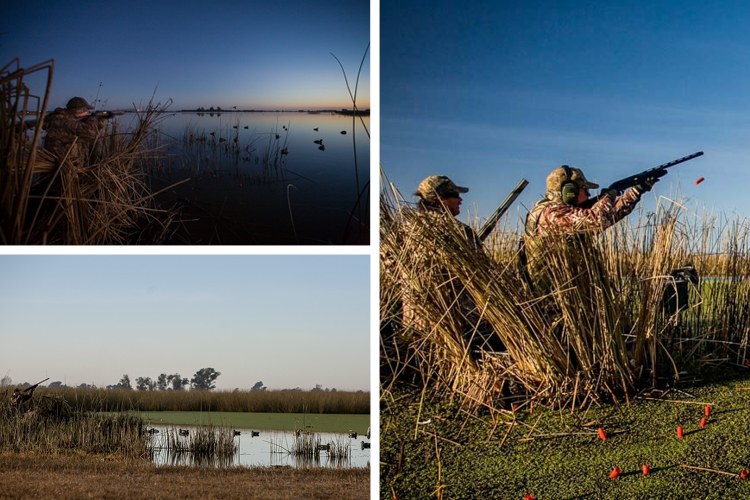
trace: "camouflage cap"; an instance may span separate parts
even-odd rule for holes
[[[84,108],[91,110],[95,109],[95,107],[89,104],[84,98],[80,97],[74,97],[68,101],[67,106],[66,104],[67,109],[71,109]]]
[[[554,170],[548,175],[546,183],[547,191],[549,193],[560,192],[564,183],[569,181],[575,183],[579,188],[586,189],[597,189],[599,185],[591,182],[586,179],[582,171],[578,168],[563,166]],[[567,167],[570,173],[570,179],[566,171],[566,167]]]
[[[434,200],[438,197],[444,197],[469,192],[468,188],[456,185],[453,181],[446,176],[429,176],[420,183],[416,193],[415,194],[426,200]]]

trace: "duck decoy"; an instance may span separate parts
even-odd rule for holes
[[[238,436],[242,433],[240,431],[236,430],[234,430],[233,433],[234,436]]]
[[[288,148],[285,148],[281,150],[280,154],[285,155],[287,155],[289,151],[288,152]]]
[[[317,131],[319,130],[317,127],[312,130]]]
[[[151,428],[147,430],[147,434],[148,433],[152,435],[159,433],[159,430],[154,428]]]
[[[362,450],[371,448],[370,447],[370,443],[367,443],[363,441],[361,441],[361,448]]]
[[[259,431],[252,431],[251,429],[251,437],[258,437],[259,435]]]
[[[323,141],[322,139],[318,140],[315,140],[314,143],[321,145],[322,145]]]
[[[342,135],[346,135],[346,131],[344,130],[345,131],[341,131],[341,133]]]
[[[330,451],[330,443],[326,444],[319,444],[316,449],[319,451]]]
[[[355,439],[357,438],[357,432],[354,432],[350,431],[349,436],[350,438]]]
[[[189,430],[185,429],[179,429],[179,435],[184,436],[189,436]]]
[[[318,149],[322,151],[326,150],[325,149],[325,145],[320,145]]]
[[[248,126],[244,126],[244,129],[248,129]]]

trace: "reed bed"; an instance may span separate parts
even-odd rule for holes
[[[319,464],[322,458],[326,458],[329,462],[333,462],[337,465],[342,466],[350,464],[351,454],[351,440],[346,436],[338,435],[324,444],[320,435],[310,431],[295,432],[291,445],[287,441],[288,433],[274,433],[269,442],[272,454],[277,453],[284,453],[296,458],[298,465],[308,465]]]
[[[60,398],[46,396],[41,398],[36,397],[31,409],[21,414],[8,403],[8,398],[4,398],[0,404],[0,451],[31,452],[54,455],[63,454],[117,454],[127,458],[136,459],[149,457],[151,452],[148,437],[144,430],[142,419],[136,415],[120,413],[116,414],[105,414],[72,407]]]
[[[169,106],[151,101],[143,112],[136,112],[133,124],[126,130],[121,130],[118,121],[111,121],[105,131],[87,147],[88,157],[83,164],[74,163],[67,155],[58,158],[41,147],[41,135],[54,66],[54,60],[49,67],[46,93],[34,109],[28,105],[32,97],[22,78],[32,70],[11,69],[12,64],[0,71],[0,100],[3,108],[0,114],[3,132],[0,159],[0,199],[3,216],[0,223],[0,237],[5,244],[97,244],[158,243],[166,238],[172,215],[167,212],[156,210],[144,179],[143,163],[154,153],[146,148],[147,140]],[[33,135],[26,129],[27,118],[36,119]]]
[[[677,379],[681,372],[698,370],[707,363],[745,363],[750,322],[750,252],[747,242],[749,221],[725,221],[687,213],[680,203],[661,199],[655,214],[633,214],[605,232],[546,238],[536,249],[530,280],[519,265],[518,244],[520,233],[496,234],[484,252],[474,252],[456,223],[435,224],[435,216],[412,209],[394,194],[381,195],[381,361],[382,387],[385,395],[394,382],[408,378],[423,386],[426,395],[450,393],[471,405],[506,406],[532,401],[563,407],[587,404],[603,400],[626,400],[641,389]],[[663,302],[677,284],[671,271],[691,263],[701,275],[716,278],[688,285],[690,308],[669,312]],[[406,296],[416,319],[404,328],[401,317]],[[486,349],[486,343],[503,346],[499,349]],[[462,304],[468,301],[473,309],[467,312]]]
[[[180,435],[178,428],[174,426],[167,428],[163,435],[155,435],[154,450],[166,449],[169,453],[191,453],[194,457],[213,458],[234,456],[239,449],[234,440],[233,429],[229,426],[201,425],[191,429],[187,436]]]
[[[62,398],[70,404],[78,407],[100,409],[104,411],[191,411],[242,412],[334,414],[370,414],[369,392],[280,390],[264,391],[151,391],[61,388],[38,388],[36,394],[49,394]]]

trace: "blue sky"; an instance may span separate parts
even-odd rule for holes
[[[701,150],[706,155],[674,168],[643,201],[645,210],[654,210],[657,195],[684,201],[690,211],[743,218],[749,209],[745,187],[750,184],[750,93],[747,88],[750,75],[750,5],[744,2],[667,1],[647,2],[582,1],[474,2],[469,10],[463,3],[383,0],[380,4],[380,144],[380,160],[390,181],[410,200],[421,178],[434,174],[448,175],[459,185],[468,186],[460,218],[487,217],[522,177],[530,183],[508,216],[518,221],[544,192],[547,173],[563,164],[581,167],[589,178],[605,186],[620,178]],[[702,176],[706,180],[697,186],[693,183]]]
[[[73,96],[106,100],[108,109],[127,109],[148,102],[157,87],[156,101],[174,100],[173,109],[207,107],[262,109],[339,108],[352,106],[341,69],[331,53],[340,59],[352,85],[370,39],[370,6],[368,1],[325,0],[314,2],[299,0],[280,2],[215,1],[128,1],[116,2],[28,0],[24,2],[5,2],[0,25],[0,58],[3,66],[18,56],[23,69],[50,59],[56,60],[50,107],[62,106]],[[365,62],[360,80],[358,103],[361,108],[369,108],[369,56]],[[41,95],[44,82],[36,77],[31,91]]]
[[[217,380],[218,389],[250,388],[259,380],[271,389],[324,387],[342,390],[370,390],[370,256],[342,255],[227,256],[171,255],[167,256],[79,255],[0,256],[0,377],[8,375],[14,383],[34,382],[47,378],[76,386],[84,383],[104,386],[116,383],[127,373],[134,384],[136,378],[178,373],[190,379],[200,368],[211,367],[223,374]]]

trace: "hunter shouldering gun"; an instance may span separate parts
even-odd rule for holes
[[[698,152],[641,172],[619,180],[613,183],[607,188],[602,190],[601,194],[582,203],[579,207],[584,208],[590,208],[610,191],[614,190],[620,193],[629,188],[643,183],[656,180],[666,175],[668,168],[693,159],[703,155],[703,152]]]

